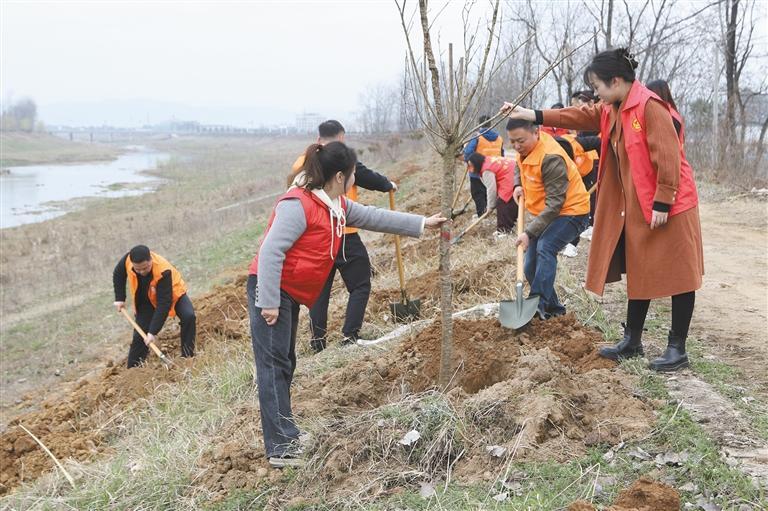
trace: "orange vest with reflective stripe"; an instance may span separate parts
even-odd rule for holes
[[[172,281],[172,301],[169,313],[169,317],[175,317],[175,306],[179,298],[187,293],[187,287],[179,271],[164,258],[155,253],[150,251],[152,262],[151,272],[152,276],[149,286],[148,293],[148,298],[153,307],[157,308],[157,283],[160,279],[165,271],[170,270]],[[136,294],[138,287],[138,276],[133,270],[133,264],[129,255],[126,259],[126,268],[129,285],[134,302],[134,309],[135,311]]]
[[[562,136],[571,144],[574,154],[574,161],[581,176],[586,176],[591,173],[594,167],[594,163],[597,159],[597,154],[594,150],[587,152],[577,140],[575,135],[568,134]]]
[[[569,184],[565,200],[560,212],[560,216],[574,216],[588,214],[590,210],[589,195],[586,190],[575,163],[569,157],[562,147],[549,134],[539,131],[539,140],[531,153],[530,152],[522,162],[518,154],[518,163],[520,170],[521,181],[524,191],[526,209],[531,213],[538,216],[545,208],[546,193],[541,171],[542,162],[546,155],[557,155],[562,157],[565,162]]]
[[[296,160],[292,166],[292,171],[288,179],[288,186],[290,187],[295,177],[301,170],[304,164],[305,159],[305,155],[300,155]],[[356,184],[344,195],[354,202],[358,202],[358,192]],[[344,234],[353,234],[358,232],[359,228],[348,227],[344,227]]]

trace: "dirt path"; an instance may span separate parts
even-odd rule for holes
[[[702,289],[697,293],[692,335],[701,340],[708,352],[728,364],[740,368],[747,376],[754,391],[768,398],[768,293],[768,202],[748,199],[739,202],[701,203],[701,219],[704,243],[706,273]]]

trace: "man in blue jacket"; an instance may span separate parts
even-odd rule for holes
[[[479,118],[480,129],[477,137],[474,138],[465,146],[463,154],[464,161],[468,163],[471,155],[476,152],[488,157],[499,156],[504,156],[503,141],[497,132],[490,128],[489,116],[484,115]],[[480,174],[472,171],[473,167],[468,164],[468,169],[470,181],[470,189],[471,195],[476,207],[476,212],[478,217],[485,213],[487,202],[487,197],[486,188],[482,181]]]

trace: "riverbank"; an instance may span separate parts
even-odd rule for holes
[[[0,168],[51,163],[67,163],[114,160],[122,152],[119,147],[97,143],[85,143],[71,141],[45,133],[3,132],[0,136]]]

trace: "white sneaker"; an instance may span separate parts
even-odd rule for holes
[[[570,258],[575,257],[578,255],[578,251],[577,247],[569,243],[565,247],[562,252],[563,256],[568,257]]]
[[[498,240],[504,238],[508,236],[508,234],[509,233],[500,231],[496,230],[498,231],[494,231],[493,236],[495,238]]]
[[[592,226],[589,226],[586,230],[581,233],[580,236],[583,239],[590,240],[590,242],[592,238],[593,228]]]

